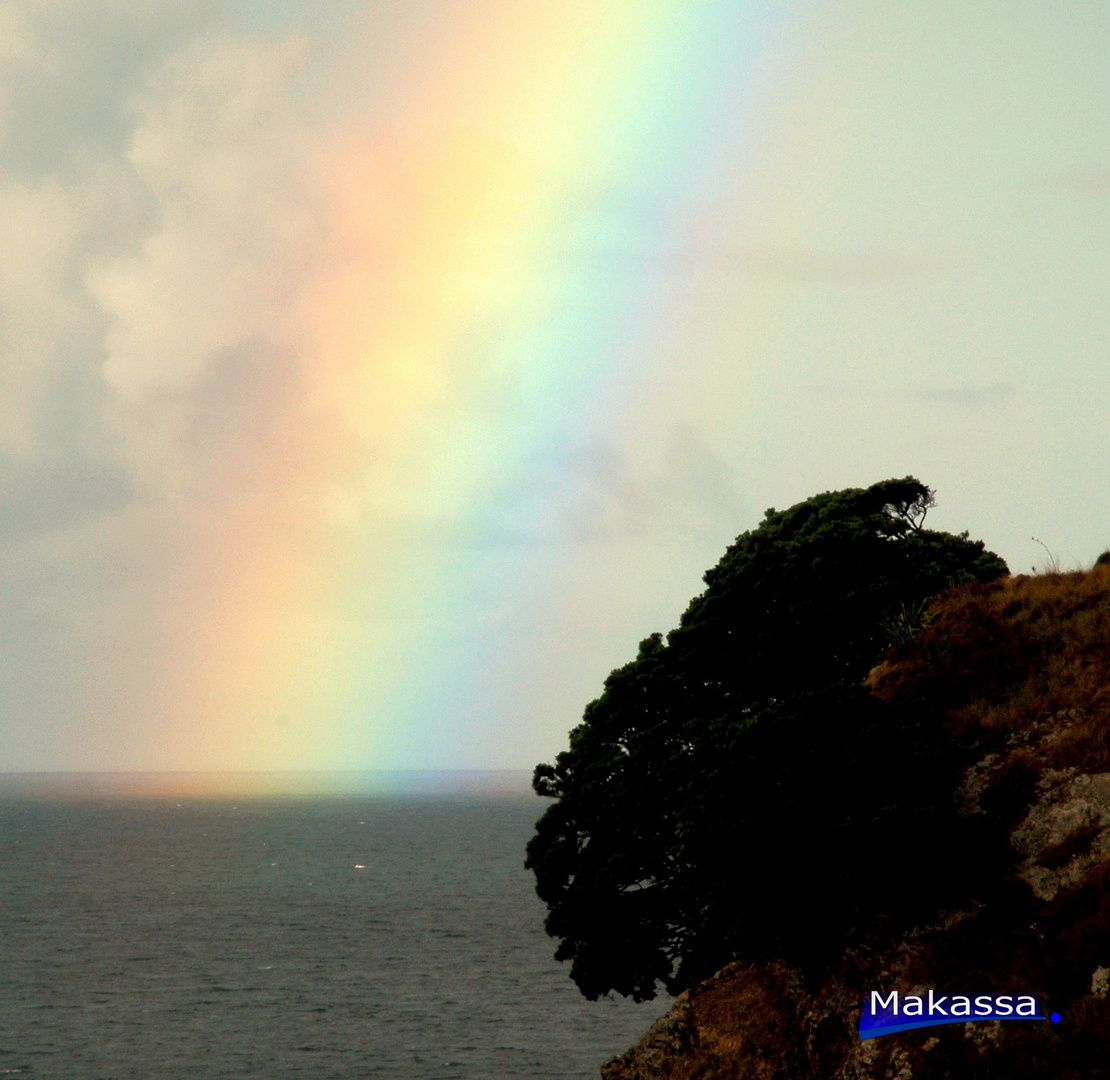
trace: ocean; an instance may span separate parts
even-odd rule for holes
[[[632,1045],[669,1002],[585,1001],[552,955],[554,943],[541,929],[545,910],[523,865],[523,847],[544,804],[530,795],[437,794],[266,798],[91,797],[0,793],[0,1075],[68,1080],[202,1080],[206,1078],[369,1077],[411,1080],[596,1079],[602,1061]]]

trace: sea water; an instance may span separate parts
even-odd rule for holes
[[[601,1062],[632,1045],[668,1003],[582,999],[541,928],[545,911],[523,866],[524,845],[544,804],[532,796],[492,797],[322,797],[249,800],[0,798],[0,1075],[74,1080],[379,1077],[412,1080],[597,1077]]]

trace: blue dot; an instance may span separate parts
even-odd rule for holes
[[[1061,1015],[1057,1012],[1053,1012],[1050,1016],[1051,1022],[1055,1023],[1059,1023],[1061,1019]]]

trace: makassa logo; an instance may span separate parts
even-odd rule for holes
[[[885,995],[873,990],[863,1003],[859,1028],[860,1040],[918,1028],[973,1021],[1010,1020],[1049,1020],[1059,1023],[1060,1014],[1043,1015],[1038,997],[1031,995],[967,995],[959,994],[938,996],[930,989],[925,996],[911,994],[900,998],[897,991],[891,991]]]

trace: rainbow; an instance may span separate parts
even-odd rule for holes
[[[265,405],[264,424],[244,433],[216,469],[210,489],[180,510],[183,550],[159,601],[160,640],[150,645],[150,676],[132,728],[131,762],[143,768],[255,769],[386,768],[465,759],[466,735],[444,744],[441,720],[458,712],[475,671],[490,663],[480,622],[497,617],[497,597],[527,593],[529,581],[553,572],[558,550],[526,545],[545,529],[543,504],[521,494],[582,432],[617,415],[684,289],[687,251],[713,231],[714,191],[744,153],[782,10],[733,0],[489,0],[457,7],[448,23],[420,38],[388,89],[314,140],[307,168],[316,192],[320,251],[299,280],[272,348],[295,359]],[[125,691],[105,676],[90,692],[90,709],[109,712]]]

